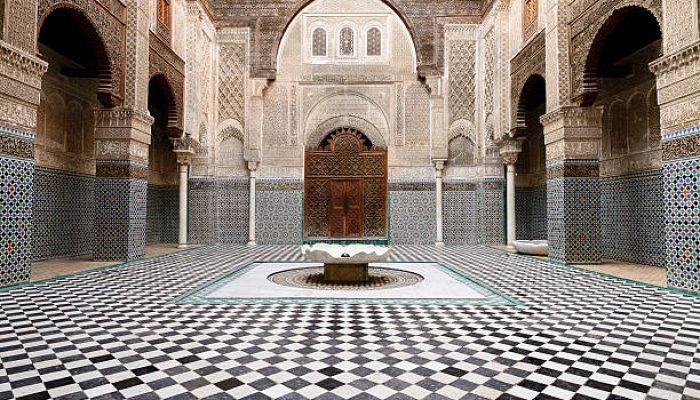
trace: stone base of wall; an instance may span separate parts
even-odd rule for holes
[[[148,198],[146,232],[146,243],[149,245],[163,243],[178,243],[178,229],[179,223],[178,218],[179,188],[170,186],[161,186],[149,184],[147,194]]]
[[[666,253],[663,208],[663,178],[661,173],[601,179],[601,198],[600,202],[602,253],[603,258],[662,267],[666,261]]]
[[[516,190],[516,238],[520,240],[547,240],[547,185],[536,187],[518,187]]]
[[[34,173],[34,195],[32,227],[32,261],[39,261],[54,258],[92,254],[94,249],[95,227],[95,176],[76,174],[59,170],[36,167]]]

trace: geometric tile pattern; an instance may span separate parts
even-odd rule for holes
[[[670,286],[700,293],[700,158],[692,158],[683,160],[665,161],[663,170],[666,236],[667,254],[668,282]]]
[[[145,256],[147,204],[147,182],[141,179],[127,178],[97,177],[96,184],[95,245],[94,256],[96,260],[129,260]]]
[[[304,192],[301,190],[257,190],[256,195],[256,243],[261,244],[301,244],[303,240],[302,224],[303,218],[303,200]]]
[[[178,187],[166,186],[161,186],[149,184],[147,188],[147,210],[146,233],[146,244],[171,243],[177,243],[178,237],[179,216],[178,215],[179,191]]]
[[[494,180],[479,184],[477,191],[477,196],[479,201],[480,225],[481,229],[480,240],[479,244],[500,244],[505,243],[505,232],[504,227],[505,217],[504,213],[505,209],[505,195],[504,191],[505,187],[503,180]]]
[[[651,174],[601,179],[601,201],[600,199],[602,254],[603,258],[618,260],[633,263],[664,267],[666,262],[666,247],[664,229],[663,177],[660,172]]]
[[[571,264],[599,263],[601,259],[600,226],[600,211],[599,207],[600,195],[600,185],[598,177],[562,177],[547,180],[547,201],[549,256],[554,260]]]
[[[198,179],[190,180],[189,191],[189,239],[191,243],[198,244],[244,244],[248,242],[248,223],[249,219],[248,210],[249,200],[248,179]]]
[[[54,258],[87,254],[92,255],[94,246],[95,234],[95,176],[84,175],[53,169],[36,167],[34,171],[34,191],[32,225],[32,261],[39,261]]]
[[[220,275],[254,261],[300,261],[298,246],[252,248],[224,246],[196,249],[24,287],[0,294],[0,399],[268,399],[562,399],[700,399],[699,298],[598,275],[482,247],[395,247],[390,261],[435,260],[470,276],[522,303],[518,306],[355,304],[302,304],[178,305],[170,301]]]
[[[538,187],[520,187],[516,188],[516,235],[517,239],[530,240],[547,240],[547,186],[540,186]]]
[[[475,244],[479,244],[481,239],[480,231],[479,210],[477,198],[477,191],[451,191],[443,191],[443,218],[444,240],[446,245]]]
[[[392,245],[405,245],[409,244],[418,245],[434,244],[436,240],[436,192],[433,190],[409,190],[405,191],[389,191],[390,205],[390,236]]]
[[[33,161],[8,158],[0,155],[0,253],[0,286],[15,284],[29,280],[31,273],[31,234],[33,191]]]

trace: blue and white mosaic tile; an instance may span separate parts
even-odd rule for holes
[[[96,180],[95,250],[94,255],[96,260],[128,260],[145,256],[147,203],[147,184],[145,180],[135,179],[99,177]]]
[[[601,179],[601,198],[600,202],[602,251],[603,258],[623,261],[633,263],[665,267],[666,257],[666,249],[664,233],[663,196],[663,178],[660,173],[652,174]]]
[[[700,292],[700,158],[665,162],[663,171],[666,235],[668,279],[669,286],[696,292]]]
[[[178,214],[179,194],[178,187],[153,185],[148,184],[148,203],[146,229],[146,240],[147,244],[169,243],[177,243],[178,239],[178,232],[179,218]]]
[[[477,191],[445,191],[443,194],[443,228],[445,244],[449,245],[480,244],[480,239],[479,209],[478,206]]]
[[[390,231],[391,243],[396,245],[413,244],[434,244],[436,240],[436,195],[435,191],[392,191],[389,193],[390,199]]]
[[[256,192],[256,242],[259,244],[301,244],[303,235],[302,225],[303,223],[303,191],[297,190],[262,190]]]
[[[547,186],[541,186],[539,187],[518,187],[516,190],[516,238],[522,240],[547,240]]]
[[[29,280],[31,275],[31,229],[33,197],[33,175],[34,171],[33,162],[28,160],[22,160],[0,157],[0,248],[2,252],[0,259],[0,287],[24,282]]]
[[[95,237],[95,177],[52,169],[37,167],[34,173],[34,194],[32,232],[32,261],[38,261],[54,258],[89,254],[93,253]]]

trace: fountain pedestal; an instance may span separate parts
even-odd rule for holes
[[[307,260],[315,262],[320,262],[324,264],[324,280],[328,282],[367,282],[369,279],[368,267],[371,262],[381,262],[387,259],[390,249],[385,247],[366,245],[352,245],[346,246],[327,244],[316,244],[312,246],[302,246],[302,253]]]
[[[336,264],[331,263],[327,264],[324,264],[324,280],[330,282],[367,282],[369,279],[368,264]]]

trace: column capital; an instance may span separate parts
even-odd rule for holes
[[[177,155],[177,163],[184,165],[191,165],[192,158],[196,151],[198,144],[192,136],[188,134],[183,137],[179,138],[175,138],[171,139],[174,149],[174,151]]]
[[[514,165],[517,161],[518,157],[522,150],[522,148],[525,138],[513,138],[509,136],[498,139],[500,140],[495,141],[499,148],[499,153],[501,157],[506,165]]]

